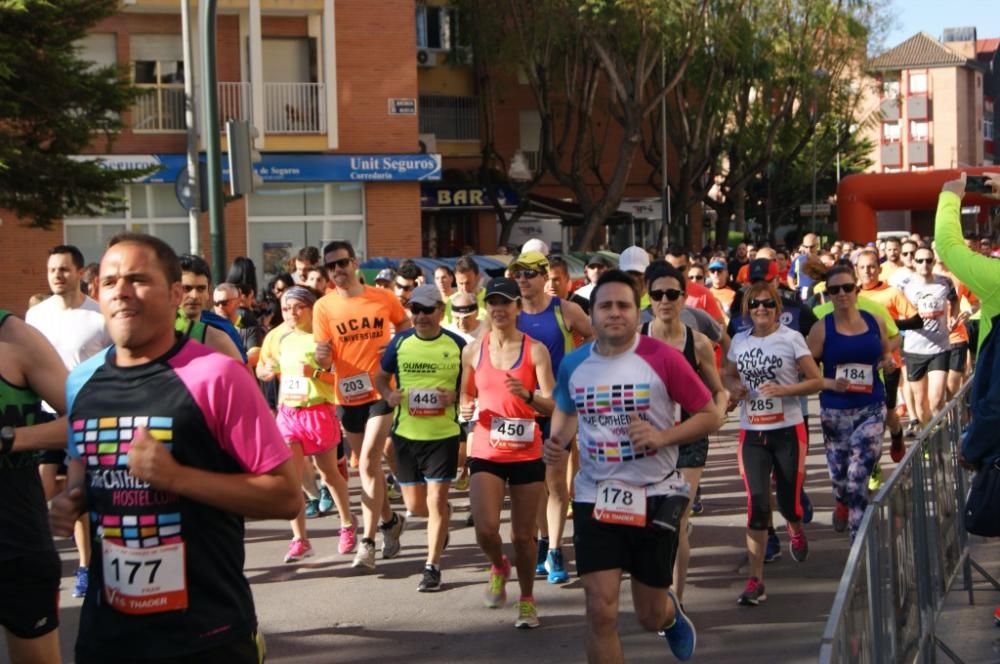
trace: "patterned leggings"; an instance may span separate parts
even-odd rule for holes
[[[862,408],[852,409],[821,408],[820,415],[828,466],[835,499],[849,508],[849,530],[852,543],[860,524],[869,498],[868,482],[874,467],[880,456],[885,426],[886,408],[884,402]]]

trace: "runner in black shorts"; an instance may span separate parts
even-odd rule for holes
[[[38,453],[29,450],[50,447],[65,448],[65,419],[33,427],[40,419],[42,398],[60,413],[65,411],[65,383],[67,372],[57,352],[39,332],[5,311],[0,310],[0,625],[5,631],[9,658],[15,662],[56,662],[60,660],[57,628],[59,624],[58,605],[61,565],[49,529],[46,502],[37,466]]]
[[[343,429],[348,433],[360,435],[364,434],[366,422],[370,419],[389,414],[393,411],[384,398],[373,402],[361,405],[338,405],[335,411]]]

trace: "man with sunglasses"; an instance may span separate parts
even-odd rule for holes
[[[804,236],[800,249],[800,254],[793,259],[789,269],[787,280],[790,287],[798,291],[800,300],[805,301],[811,294],[811,290],[816,282],[801,270],[809,255],[815,255],[819,248],[818,237],[813,233],[809,233]]]
[[[421,274],[421,270],[416,264],[409,260],[401,262],[393,281],[393,290],[401,305],[406,308],[411,297],[412,292],[418,285],[418,278]]]
[[[223,282],[217,286],[213,292],[213,305],[214,313],[226,320],[234,326],[240,338],[242,350],[247,355],[247,363],[252,369],[258,362],[263,336],[261,328],[253,322],[247,323],[239,313],[240,303],[240,291],[234,284]]]
[[[404,515],[392,513],[386,498],[386,483],[381,471],[384,444],[391,422],[391,408],[373,384],[381,355],[391,340],[391,327],[399,334],[411,326],[407,313],[393,294],[385,290],[361,284],[357,275],[357,259],[353,246],[347,241],[332,241],[323,248],[324,263],[336,289],[316,302],[313,313],[313,330],[317,345],[315,358],[320,367],[333,369],[337,380],[336,388],[337,414],[352,450],[360,458],[364,531],[352,568],[370,571],[375,570],[375,535],[380,531],[383,539],[382,556],[387,559],[395,557],[400,551],[399,537],[405,525]]]
[[[892,272],[888,279],[888,284],[904,292],[907,284],[915,276],[915,269],[913,261],[917,248],[917,244],[913,241],[908,239],[901,242],[900,259],[901,265],[894,270]]]
[[[587,304],[584,308],[585,312],[589,314],[590,310],[590,296],[599,278],[604,272],[612,267],[608,258],[604,255],[595,253],[588,258],[585,268],[587,283],[583,286],[575,291],[575,295],[582,300],[586,300]]]
[[[424,284],[413,290],[408,303],[413,327],[396,335],[382,358],[375,380],[376,385],[394,412],[391,435],[397,461],[397,475],[408,511],[428,518],[428,552],[418,592],[434,592],[441,589],[440,558],[447,540],[449,512],[448,494],[452,480],[457,472],[461,430],[457,420],[456,401],[461,379],[461,356],[466,342],[455,333],[442,329],[444,301],[436,285]],[[397,387],[393,389],[390,382],[393,377]]]
[[[550,355],[553,373],[556,373],[564,356],[576,348],[574,337],[588,342],[593,336],[590,320],[577,304],[550,295],[545,292],[549,262],[546,256],[535,250],[520,255],[509,267],[510,274],[520,289],[522,309],[517,319],[517,329],[545,345]],[[552,466],[546,468],[546,485],[549,495],[545,519],[539,519],[540,533],[536,574],[546,574],[550,583],[564,583],[570,579],[564,567],[561,545],[569,502],[569,489],[566,466],[560,468]],[[543,437],[548,435],[549,418],[538,418]]]
[[[929,248],[918,248],[913,259],[915,274],[904,287],[903,293],[914,305],[923,321],[921,328],[908,331],[904,338],[903,349],[907,372],[907,379],[912,388],[916,419],[924,426],[944,407],[946,399],[946,385],[951,347],[949,335],[953,319],[959,312],[957,292],[951,280],[933,272],[935,262],[934,251]]]
[[[715,258],[709,264],[708,268],[710,284],[709,291],[719,304],[722,309],[727,321],[731,318],[731,308],[736,292],[729,282],[729,275],[725,261],[720,258]]]

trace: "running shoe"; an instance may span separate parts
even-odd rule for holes
[[[352,515],[352,523],[348,526],[343,524],[339,530],[338,552],[342,555],[345,555],[354,551],[357,545],[356,536],[356,520]]]
[[[868,482],[868,487],[870,492],[875,492],[882,486],[882,472],[880,464],[877,460],[876,462]]]
[[[544,565],[547,573],[547,581],[551,584],[560,584],[569,581],[569,574],[565,571],[563,558],[561,548],[549,549]]]
[[[905,438],[916,438],[919,431],[919,424],[916,420],[909,422],[905,431]]]
[[[896,433],[891,433],[891,439],[890,456],[893,462],[898,463],[902,460],[905,454],[905,446],[903,438],[903,432],[901,431]]]
[[[533,599],[521,599],[518,603],[518,616],[514,624],[515,628],[520,629],[532,629],[540,626],[536,607]]]
[[[474,525],[474,518],[472,513],[470,512],[467,517],[465,523],[466,527],[473,527]]]
[[[305,518],[310,519],[315,518],[320,516],[319,505],[319,499],[307,499],[305,502]]]
[[[400,488],[396,479],[391,473],[386,476],[387,495],[387,499],[392,500],[398,500],[401,496]]]
[[[684,612],[680,603],[672,591],[668,591],[668,595],[673,602],[675,609],[675,622],[668,628],[657,633],[664,637],[673,655],[680,661],[689,661],[695,652],[697,636],[695,628],[693,624]]]
[[[374,541],[367,538],[362,538],[360,545],[358,548],[352,563],[352,568],[361,570],[374,571],[376,566],[375,559],[375,545]]]
[[[333,510],[334,506],[334,502],[331,493],[325,485],[320,488],[320,496],[318,502],[318,509],[321,514],[326,514]]]
[[[995,610],[994,617],[995,625],[1000,628],[1000,607],[999,607]]]
[[[701,489],[700,485],[697,490],[693,501],[691,505],[691,513],[696,515],[701,514],[704,510],[704,506],[702,500]]]
[[[743,592],[738,598],[737,603],[742,606],[756,606],[761,602],[767,599],[764,584],[756,577],[750,577]]]
[[[76,571],[74,588],[72,594],[73,597],[80,598],[85,597],[89,583],[89,572],[87,567],[81,566]]]
[[[843,532],[847,529],[849,521],[849,509],[847,505],[837,501],[834,513],[833,512],[832,523],[833,527],[836,532]]]
[[[399,553],[401,547],[400,542],[400,537],[405,527],[406,519],[404,516],[398,513],[393,513],[393,519],[387,524],[383,524],[379,526],[382,536],[383,541],[382,546],[382,558],[389,559],[396,557]]]
[[[807,559],[809,550],[807,538],[804,531],[801,527],[797,533],[788,525],[787,530],[790,540],[789,549],[793,559],[797,562],[803,562]]]
[[[436,592],[441,590],[441,575],[440,570],[425,565],[420,583],[418,585],[418,592]]]
[[[312,555],[312,549],[311,545],[307,539],[299,538],[293,538],[289,545],[288,550],[284,558],[285,563],[297,562]]]
[[[548,538],[540,538],[537,539],[538,547],[536,565],[536,576],[547,576],[546,564],[549,548],[549,542]]]
[[[509,561],[506,556],[503,556],[503,568],[498,568],[491,566],[487,589],[485,595],[485,604],[487,608],[498,608],[504,605],[507,597],[506,590],[506,584],[511,571],[511,566]]]
[[[810,498],[803,488],[800,493],[800,501],[803,510],[802,523],[807,524],[812,522],[814,515],[814,509]]]
[[[770,563],[781,557],[781,546],[780,541],[776,533],[773,529],[769,529],[767,539],[764,559],[764,563]]]
[[[455,490],[460,491],[467,491],[469,487],[470,480],[470,476],[467,472],[463,471],[459,475],[454,482],[454,486]]]

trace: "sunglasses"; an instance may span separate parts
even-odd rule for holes
[[[394,282],[395,287],[401,290],[406,291],[410,291],[414,289],[415,285],[402,284],[399,282]]]
[[[329,270],[336,269],[334,268],[346,269],[351,263],[353,259],[349,257],[338,259],[339,260],[330,261],[325,263],[325,267]]]
[[[777,307],[777,303],[771,299],[760,300],[762,299],[753,299],[748,301],[748,309],[752,310],[763,306],[764,308],[769,309],[774,309]]]
[[[650,290],[649,295],[652,300],[657,302],[661,301],[665,296],[668,301],[675,301],[683,295],[683,291],[676,289],[657,289],[655,290]]]
[[[914,259],[913,263],[920,264],[933,264],[935,259],[931,258],[923,258],[921,259]]]
[[[853,293],[856,289],[856,284],[850,283],[840,285],[827,285],[827,291],[832,295],[837,295],[842,292],[846,294]]]
[[[813,244],[811,245],[801,245],[806,249],[812,249],[817,247],[817,245]]]
[[[913,256],[915,252],[901,252],[901,256]]]
[[[214,301],[213,303],[215,307],[225,306],[229,304],[229,303],[233,301],[232,299],[226,299],[224,300]]]
[[[531,279],[535,278],[541,274],[540,270],[530,269],[518,269],[511,272],[512,277],[516,280],[523,278],[527,279]]]
[[[430,307],[418,304],[411,304],[409,308],[412,314],[417,315],[423,314],[426,315],[435,313],[438,307]]]

